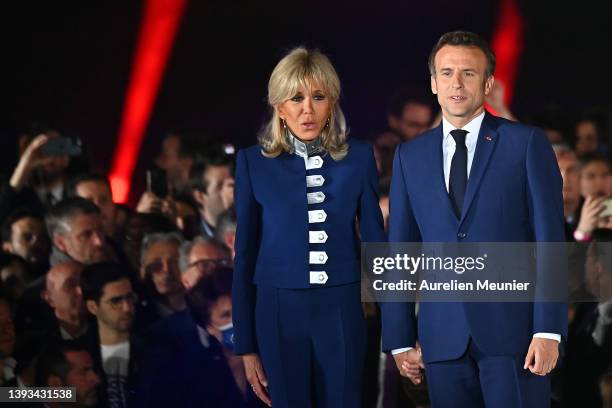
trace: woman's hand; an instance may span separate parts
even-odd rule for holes
[[[253,353],[242,356],[247,380],[250,384],[253,391],[257,396],[261,400],[267,405],[271,407],[272,403],[267,390],[268,383],[259,356],[256,354]]]
[[[33,169],[37,166],[43,164],[45,158],[41,156],[39,149],[43,145],[48,142],[48,136],[41,134],[34,139],[27,147],[21,157],[10,179],[9,183],[15,190],[19,190],[26,184]]]

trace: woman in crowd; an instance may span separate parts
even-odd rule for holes
[[[259,398],[275,407],[359,407],[366,334],[360,299],[359,241],[385,241],[382,219],[378,203],[378,182],[375,162],[371,146],[348,138],[345,118],[339,105],[340,85],[336,72],[327,57],[317,51],[297,47],[279,62],[272,73],[268,86],[268,101],[272,111],[271,118],[259,136],[259,144],[239,152],[237,156],[235,197],[237,216],[235,271],[232,295],[236,353],[243,355],[247,378]]]

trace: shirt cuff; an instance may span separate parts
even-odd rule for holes
[[[537,333],[532,336],[535,338],[539,338],[550,339],[555,340],[560,343],[561,341],[561,335],[552,333]]]
[[[405,348],[393,349],[391,352],[392,355],[394,355],[408,351],[414,348],[412,347],[407,347]]]

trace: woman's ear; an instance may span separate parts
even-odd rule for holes
[[[285,112],[283,110],[281,105],[279,105],[275,108],[277,113],[277,114],[280,119],[285,120]]]

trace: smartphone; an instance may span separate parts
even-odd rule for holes
[[[147,190],[155,195],[160,198],[165,198],[168,194],[168,187],[167,176],[165,170],[159,169],[151,169],[146,171],[146,178]]]
[[[612,216],[612,199],[608,199],[604,201],[602,205],[603,209],[598,216],[600,218],[606,218]]]
[[[41,154],[48,156],[78,156],[82,154],[80,139],[75,142],[70,138],[66,137],[61,137],[48,140],[45,144],[41,146]]]

